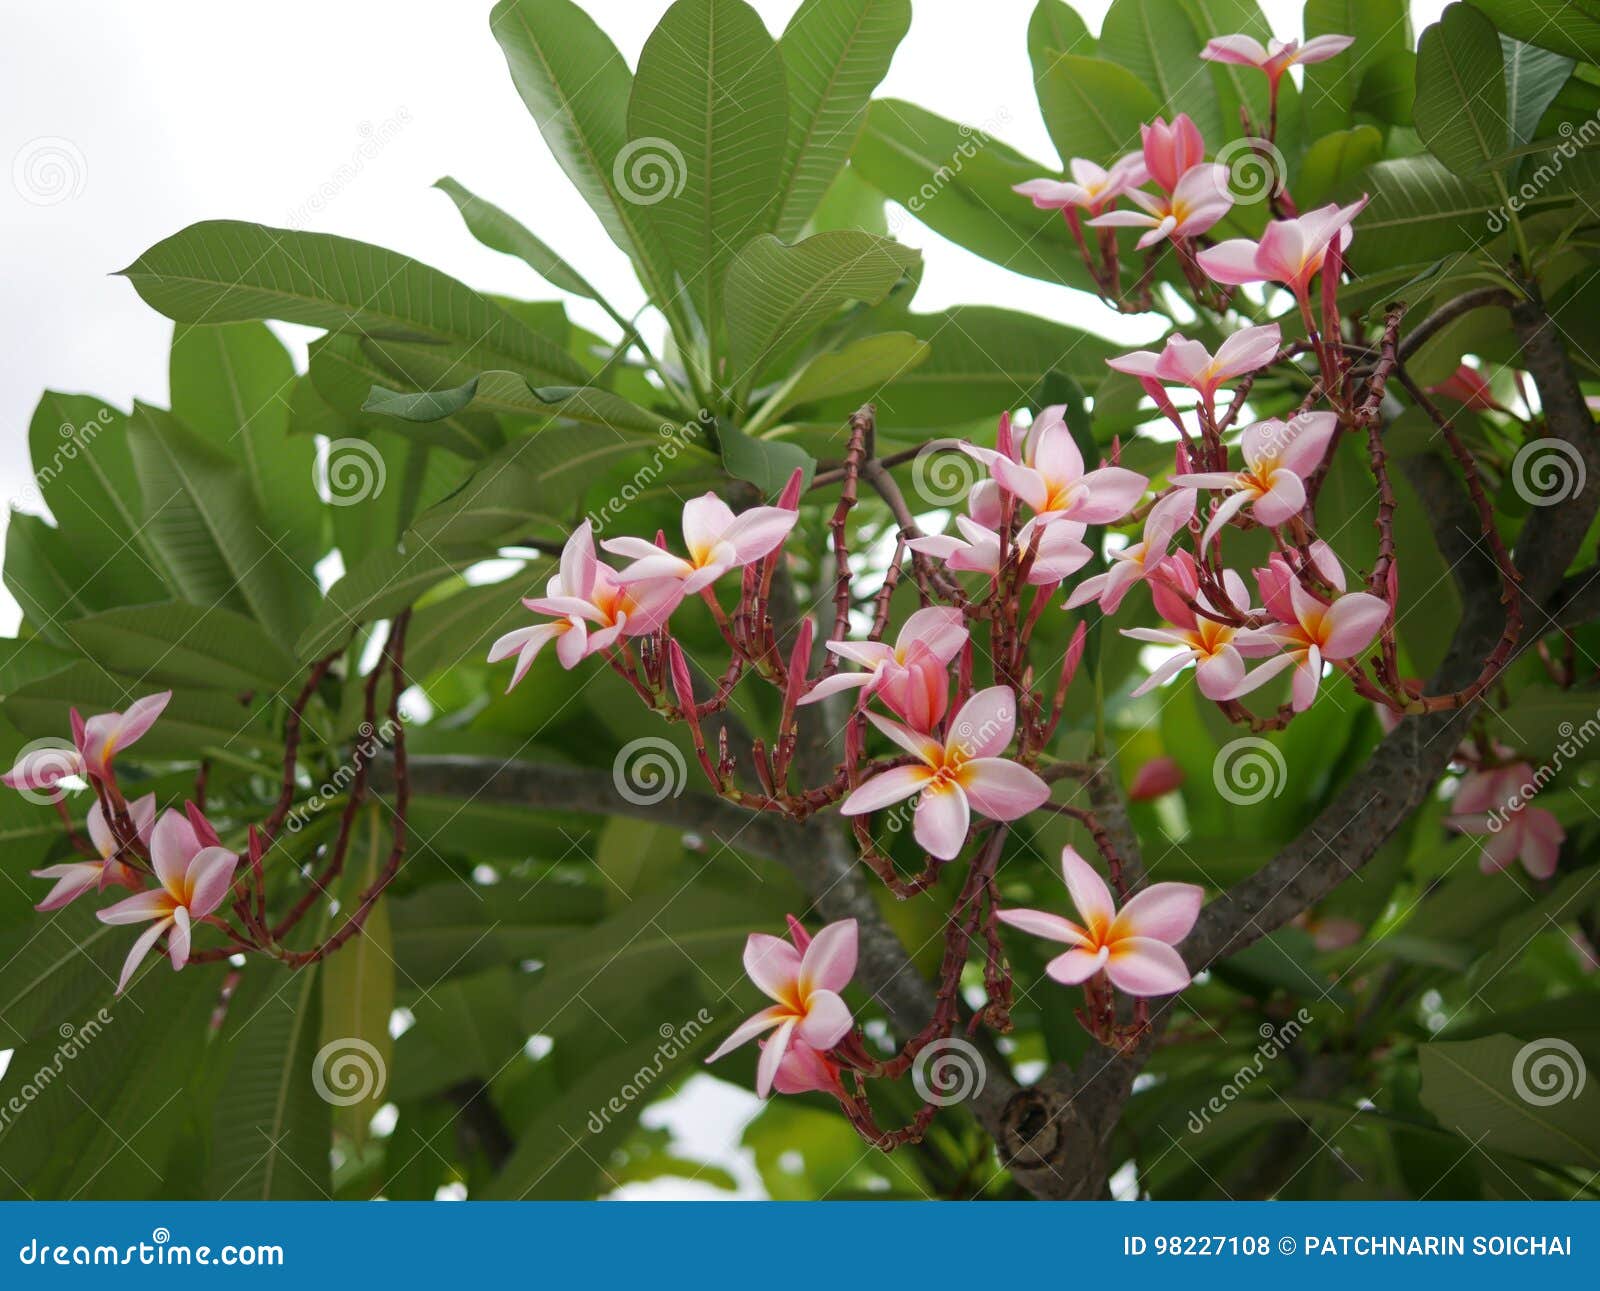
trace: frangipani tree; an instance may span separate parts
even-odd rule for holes
[[[1060,173],[905,103],[868,102],[911,18],[907,0],[806,0],[776,41],[740,0],[677,0],[632,69],[568,0],[502,0],[490,24],[537,127],[651,298],[644,318],[613,309],[566,256],[453,179],[439,182],[475,236],[605,310],[613,336],[575,328],[560,305],[487,296],[407,258],[333,236],[212,221],[153,246],[123,272],[176,325],[171,410],[49,394],[32,428],[39,488],[57,523],[14,516],[4,569],[27,620],[0,681],[16,751],[5,810],[23,859],[0,937],[0,1011],[18,1048],[1,1088],[34,1091],[0,1128],[2,1176],[31,1195],[371,1196],[583,1196],[665,1173],[702,1174],[638,1116],[705,1060],[769,1100],[746,1134],[773,1195],[1103,1196],[1110,1186],[1162,1195],[1574,1195],[1600,1159],[1584,1072],[1594,1050],[1592,814],[1594,433],[1581,309],[1590,249],[1586,39],[1520,5],[1452,6],[1413,53],[1398,6],[1308,6],[1304,43],[1272,43],[1255,7],[1115,0],[1098,39],[1058,0],[1036,10],[1028,50]],[[1168,325],[1142,350],[1001,309],[910,310],[921,261],[890,235],[877,191],[972,250]],[[264,319],[325,328],[298,374]],[[123,1121],[135,1132],[127,1160],[103,1141]]]

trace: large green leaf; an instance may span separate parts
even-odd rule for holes
[[[1351,262],[1363,276],[1395,266],[1429,264],[1452,252],[1471,250],[1490,240],[1505,224],[1492,225],[1499,202],[1457,177],[1430,155],[1383,160],[1369,167],[1365,175],[1372,199],[1358,218],[1350,251]]]
[[[1477,7],[1487,14],[1499,31],[1517,40],[1537,45],[1591,63],[1600,62],[1600,4],[1593,0],[1475,0]]]
[[[319,1052],[321,992],[319,988],[320,963],[294,970],[259,961],[245,969],[209,1058],[217,1073],[211,1108],[212,1147],[207,1194],[218,1200],[325,1200],[329,1198],[330,1104],[318,1095],[317,1078],[329,1088],[329,1066],[340,1054]]]
[[[316,450],[314,443],[289,437],[289,395],[296,378],[291,356],[263,322],[215,326],[179,324],[175,329],[169,367],[172,415],[244,468],[267,534],[298,564],[309,569],[326,551],[329,530],[325,510],[314,489]]]
[[[1036,82],[1039,105],[1052,139],[1064,162],[1078,156],[1106,165],[1140,145],[1140,125],[1153,119],[1162,109],[1153,92],[1133,71],[1107,59],[1066,54],[1056,56]]]
[[[949,121],[903,100],[876,99],[869,109],[866,127],[852,155],[851,167],[886,196],[904,206],[936,232],[1000,266],[1047,281],[1090,289],[1093,285],[1063,222],[1055,211],[1041,211],[1012,191],[1014,185],[1051,173],[1054,167],[1033,161],[981,131]]]
[[[1027,31],[1027,48],[1036,87],[1044,80],[1049,69],[1057,59],[1064,55],[1092,56],[1095,50],[1095,41],[1083,19],[1074,8],[1063,0],[1039,0],[1030,16]]]
[[[1476,1040],[1425,1044],[1419,1049],[1423,1103],[1445,1125],[1469,1140],[1512,1154],[1591,1168],[1600,1167],[1600,1089],[1590,1080],[1581,1054],[1557,1035],[1525,1042],[1507,1034]]]
[[[613,240],[632,257],[649,294],[673,317],[673,280],[668,253],[648,214],[648,208],[627,199],[620,184],[626,173],[618,159],[629,139],[627,109],[634,78],[613,43],[584,10],[569,0],[500,0],[490,15],[490,27],[505,56],[513,82],[557,162],[594,211]]]
[[[294,659],[264,636],[255,621],[218,606],[202,607],[182,602],[169,603],[117,609],[89,616],[68,625],[68,634],[84,655],[103,666],[156,685],[204,688],[235,692],[258,690],[271,694],[288,683],[297,670]]]
[[[1419,48],[1414,119],[1418,133],[1435,157],[1460,178],[1480,177],[1507,149],[1506,87],[1500,39],[1492,23],[1469,4],[1455,2],[1446,9],[1440,21],[1423,33]]]
[[[1532,140],[1542,117],[1569,78],[1575,65],[1572,59],[1559,53],[1513,39],[1502,34],[1500,39],[1504,60],[1505,97],[1510,116],[1507,122],[1508,144],[1513,149],[1521,148]]]
[[[587,280],[563,258],[507,212],[478,196],[450,177],[443,177],[433,185],[448,195],[458,208],[470,232],[482,243],[497,251],[519,258],[554,287],[594,300],[600,299],[597,292]]]
[[[774,223],[775,233],[787,242],[797,238],[844,165],[865,121],[867,107],[911,21],[911,0],[804,0],[792,17],[779,42],[789,90],[788,136],[784,153]]]
[[[93,570],[85,564],[68,535],[59,532],[38,516],[13,511],[7,527],[3,578],[29,624],[46,640],[60,647],[71,646],[66,624],[96,608],[85,599]]]
[[[1356,42],[1336,57],[1306,67],[1303,100],[1309,138],[1354,125],[1353,106],[1370,69],[1392,55],[1409,53],[1411,46],[1407,0],[1306,0],[1304,22],[1306,38],[1329,34],[1354,35]]]
[[[838,351],[818,355],[799,368],[769,396],[763,407],[768,421],[793,407],[853,391],[876,391],[908,373],[926,360],[931,351],[927,343],[908,332],[883,332],[860,338]]]
[[[901,277],[921,262],[919,253],[891,240],[860,232],[835,231],[816,234],[791,247],[768,234],[754,239],[742,247],[728,271],[727,313],[732,339],[733,381],[736,388],[759,378],[776,355],[788,352],[848,302],[879,303]]]
[[[1166,116],[1186,112],[1209,140],[1221,138],[1224,128],[1216,86],[1204,61],[1198,58],[1205,41],[1186,12],[1169,0],[1114,0],[1105,15],[1098,47],[1101,56],[1124,66],[1153,91]]]
[[[352,328],[375,338],[458,344],[503,357],[503,364],[542,379],[583,382],[585,371],[570,355],[467,286],[435,269],[385,249],[333,235],[276,228],[236,221],[210,221],[195,224],[153,246],[123,271],[149,305],[177,321],[216,323],[271,318],[334,330]]]
[[[1365,169],[1381,157],[1383,150],[1383,136],[1374,126],[1362,125],[1348,130],[1333,131],[1318,139],[1306,152],[1300,163],[1299,173],[1294,189],[1297,204],[1308,210],[1345,196]]]
[[[174,573],[183,599],[200,606],[218,604],[251,614],[270,637],[285,645],[294,641],[317,587],[269,537],[246,470],[162,410],[138,404],[130,422],[130,435],[148,532]]]
[[[760,18],[741,0],[676,0],[644,44],[628,104],[629,143],[617,157],[615,181],[623,197],[645,205],[708,338],[720,335],[721,287],[729,259],[746,241],[770,227],[784,159],[787,134],[787,95],[783,60]]]
[[[470,409],[526,416],[555,417],[637,434],[656,434],[662,429],[664,419],[609,391],[590,387],[533,387],[516,373],[489,370],[460,386],[423,393],[408,393],[375,386],[370,392],[364,409],[413,422],[436,422]]]

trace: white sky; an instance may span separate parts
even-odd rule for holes
[[[0,195],[0,277],[6,297],[0,328],[0,527],[30,480],[26,424],[44,388],[97,394],[126,409],[135,397],[165,404],[171,323],[147,308],[124,280],[108,276],[157,241],[198,220],[225,217],[339,233],[403,251],[483,289],[545,300],[558,294],[521,265],[478,246],[433,181],[446,173],[517,216],[568,257],[627,314],[643,301],[630,270],[548,154],[513,87],[487,22],[492,0],[279,0],[255,6],[206,0],[146,0],[118,5],[99,0],[0,0],[7,36],[0,49]],[[1034,0],[917,0],[914,21],[880,93],[915,101],[944,116],[974,124],[1043,161],[1054,157],[1032,91],[1024,37]],[[999,269],[906,220],[897,235],[923,249],[928,263],[918,307],[929,311],[957,302],[993,303],[1070,321],[1134,341],[1148,333],[1085,296]],[[691,1156],[716,1157],[734,1169],[747,1196],[755,1184],[748,1158],[728,1152],[755,1100],[698,1080],[670,1119]],[[668,0],[586,0],[585,6],[632,62]],[[60,201],[33,202],[23,171],[45,149],[66,160]],[[1263,7],[1278,36],[1299,35],[1299,3],[1264,0]],[[776,36],[799,0],[753,0]],[[664,1183],[627,1189],[635,1195],[706,1195],[690,1185]],[[1445,0],[1418,0],[1411,6],[1417,29],[1436,19]],[[576,320],[608,332],[597,309],[583,301],[568,304]],[[16,630],[17,605],[0,590],[0,632]],[[1095,29],[1110,0],[1073,0]],[[359,172],[325,201],[318,196],[350,165]],[[373,135],[389,140],[369,159],[361,147]]]

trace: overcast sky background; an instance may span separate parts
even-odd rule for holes
[[[165,404],[171,324],[144,305],[124,279],[108,276],[159,240],[201,219],[225,217],[338,233],[397,249],[485,290],[546,300],[558,294],[522,265],[476,244],[434,181],[447,173],[520,218],[566,256],[627,314],[644,299],[629,268],[551,158],[515,91],[487,21],[493,0],[274,0],[269,4],[218,3],[214,0],[0,0],[7,38],[0,46],[0,277],[7,299],[0,325],[0,496],[16,506],[30,478],[26,431],[31,412],[44,388],[93,393],[126,410],[135,397]],[[1054,157],[1032,91],[1024,37],[1033,0],[915,0],[915,20],[879,93],[911,99],[946,117],[970,123],[1044,161]],[[917,306],[930,311],[959,301],[993,303],[1060,318],[1134,341],[1148,333],[1086,296],[999,269],[906,220],[897,235],[924,250],[928,264]],[[750,1186],[754,1170],[725,1153],[755,1101],[708,1080],[695,1081],[677,1117],[691,1154],[717,1157]],[[586,0],[584,4],[632,63],[668,0]],[[1278,36],[1300,35],[1300,4],[1264,0],[1263,7]],[[799,0],[752,0],[776,36]],[[568,304],[575,320],[609,333],[597,308],[580,300]],[[0,591],[0,632],[14,633],[19,612],[9,593]],[[1418,29],[1437,18],[1445,0],[1422,0],[1411,7]],[[1096,30],[1109,0],[1073,0]],[[280,333],[302,345],[307,332],[285,327]]]

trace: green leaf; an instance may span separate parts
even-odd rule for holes
[[[1125,66],[1102,58],[1063,54],[1054,58],[1035,84],[1040,107],[1052,139],[1063,160],[1081,156],[1106,166],[1140,144],[1140,126],[1158,115],[1162,108],[1148,85]]]
[[[1600,62],[1600,4],[1593,0],[1475,0],[1477,7],[1485,13],[1502,33],[1517,40],[1533,44],[1590,63]]]
[[[330,1105],[319,1095],[315,1079],[328,1080],[329,1065],[338,1055],[319,1056],[321,990],[319,986],[320,963],[294,971],[274,964],[256,963],[245,968],[209,1060],[217,1068],[216,1093],[211,1105],[211,1152],[207,1194],[217,1200],[329,1200]]]
[[[421,393],[407,393],[373,386],[364,409],[415,422],[435,422],[469,409],[526,416],[557,417],[626,432],[655,435],[662,429],[664,419],[609,391],[588,387],[530,387],[526,380],[512,372],[490,370],[455,388]]]
[[[468,229],[480,242],[494,250],[517,257],[553,286],[591,300],[600,300],[597,292],[587,280],[563,258],[523,225],[502,209],[475,195],[453,178],[445,177],[435,182],[434,187],[446,193],[458,208]]]
[[[442,550],[420,543],[416,551],[377,551],[356,565],[329,589],[325,602],[294,646],[299,659],[307,662],[329,653],[360,625],[392,616],[407,607],[433,586],[482,558],[483,553],[475,549],[466,551]]]
[[[1563,766],[1600,734],[1600,693],[1588,688],[1563,689],[1541,683],[1527,686],[1516,692],[1510,703],[1488,713],[1489,737],[1521,750],[1537,762],[1558,758]],[[1561,747],[1575,738],[1578,748]]]
[[[1051,282],[1092,289],[1088,274],[1058,212],[1038,210],[1011,190],[1015,185],[1052,173],[1053,166],[1031,160],[981,131],[944,119],[903,100],[879,98],[869,108],[866,127],[852,155],[851,168],[888,197],[906,207],[934,231],[981,256],[1014,271]]]
[[[783,60],[757,14],[741,0],[676,0],[644,44],[628,104],[629,145],[616,157],[616,183],[623,197],[642,203],[667,249],[685,294],[694,303],[704,334],[714,342],[719,335],[723,277],[735,249],[770,227],[787,139],[787,95]]]
[[[117,609],[85,617],[70,625],[69,634],[82,653],[103,666],[157,685],[208,688],[232,692],[259,691],[274,693],[297,673],[296,661],[264,636],[255,621],[218,606],[200,607],[179,601],[165,604]]]
[[[894,241],[861,232],[837,231],[816,234],[791,247],[770,235],[759,236],[742,247],[728,271],[727,308],[736,386],[758,379],[776,355],[791,350],[847,302],[879,303],[900,278],[920,263],[919,253]]]
[[[289,353],[264,323],[175,327],[169,369],[172,413],[179,421],[243,467],[268,535],[299,565],[309,569],[328,547],[328,520],[315,488],[316,445],[289,437],[289,392],[297,376]]]
[[[505,55],[514,85],[558,164],[599,218],[610,238],[631,256],[650,295],[672,315],[673,279],[667,250],[648,216],[648,208],[626,199],[618,186],[626,174],[618,158],[629,138],[626,110],[634,81],[627,64],[610,39],[584,10],[569,0],[500,0],[490,15],[490,28]]]
[[[452,879],[431,885],[391,901],[394,953],[402,982],[433,983],[531,959],[549,960],[604,914],[603,894],[595,887],[550,879],[520,884],[502,883],[486,888]],[[509,822],[510,830],[520,835],[526,847],[528,813],[516,812],[518,822]],[[452,808],[461,809],[468,805],[453,801]]]
[[[1328,34],[1356,35],[1355,43],[1334,58],[1306,66],[1303,98],[1309,138],[1356,124],[1352,113],[1358,94],[1371,67],[1394,54],[1408,54],[1412,46],[1407,0],[1307,0],[1304,12],[1305,38]]]
[[[1100,55],[1125,67],[1153,91],[1165,115],[1186,112],[1209,140],[1220,138],[1224,129],[1216,87],[1199,57],[1205,42],[1186,12],[1168,0],[1113,0],[1103,22],[1099,43]]]
[[[1557,1036],[1526,1042],[1504,1034],[1477,1040],[1425,1044],[1419,1048],[1423,1104],[1440,1122],[1468,1139],[1514,1155],[1594,1168],[1600,1165],[1600,1090],[1586,1078],[1582,1056]]]
[[[797,238],[842,169],[865,122],[866,109],[911,21],[911,0],[804,0],[778,40],[789,91],[788,135],[784,152],[774,222],[776,235],[787,242]]]
[[[1383,136],[1375,127],[1363,125],[1328,134],[1317,140],[1307,151],[1300,164],[1299,176],[1294,189],[1297,203],[1309,210],[1343,196],[1357,181],[1362,172],[1381,157],[1383,150]]]
[[[285,645],[292,642],[318,589],[269,538],[246,471],[164,411],[138,403],[130,423],[130,436],[149,534],[175,575],[182,598],[195,605],[219,604],[251,614],[269,636]]]
[[[808,484],[816,465],[815,460],[799,446],[778,440],[754,438],[729,425],[718,427],[723,466],[736,478],[750,481],[770,500],[781,492],[795,470],[801,470],[803,485]]]
[[[237,221],[210,221],[195,224],[150,248],[122,272],[150,306],[180,322],[216,323],[271,318],[333,330],[354,329],[374,338],[460,344],[504,359],[500,364],[544,379],[583,382],[585,371],[571,356],[499,307],[448,275],[397,253],[334,235],[274,228]]]
[[[1369,167],[1365,175],[1372,199],[1357,220],[1350,255],[1363,277],[1395,266],[1431,264],[1451,252],[1471,250],[1505,227],[1497,200],[1455,176],[1431,156],[1412,156],[1381,161]]]
[[[931,352],[929,344],[908,332],[883,332],[861,338],[839,350],[812,358],[769,396],[762,410],[768,421],[794,406],[855,391],[875,390],[902,377],[925,361]]]
[[[432,599],[417,608],[408,626],[405,659],[408,675],[421,679],[463,663],[482,663],[492,642],[511,628],[525,623],[528,615],[518,599],[521,594],[531,594],[543,581],[534,576],[534,570],[526,570],[503,582],[463,588],[447,596]]]
[[[1030,17],[1027,30],[1027,45],[1035,86],[1040,86],[1057,59],[1064,55],[1092,56],[1095,50],[1095,40],[1081,16],[1064,0],[1039,0]]]
[[[1455,3],[1446,8],[1440,21],[1423,33],[1418,52],[1417,91],[1414,113],[1417,132],[1434,156],[1455,174],[1467,180],[1478,176],[1507,149],[1506,89],[1500,41],[1492,23],[1469,4]]]
[[[1413,109],[1416,86],[1416,56],[1411,50],[1396,50],[1370,62],[1366,67],[1353,106],[1357,114],[1367,114],[1384,123],[1407,127],[1413,126]]]
[[[49,642],[62,647],[71,646],[66,624],[94,609],[83,598],[93,571],[85,565],[68,535],[62,534],[41,518],[24,512],[12,511],[7,528],[4,567],[4,583],[16,599],[28,623]]]
[[[1575,65],[1570,57],[1500,34],[1500,40],[1504,61],[1505,98],[1509,107],[1508,142],[1512,149],[1520,148],[1533,139],[1542,117],[1571,75]]]

